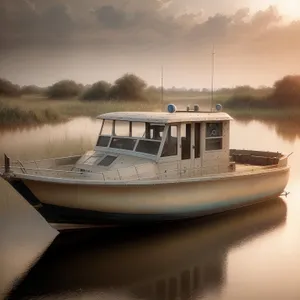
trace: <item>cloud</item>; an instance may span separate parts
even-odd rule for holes
[[[279,14],[277,9],[273,6],[270,6],[267,10],[261,11],[257,11],[259,12],[255,13],[251,20],[251,25],[257,29],[268,29],[269,26],[277,23],[281,21],[283,19],[282,18]]]
[[[221,14],[217,14],[208,18],[207,20],[196,25],[192,28],[190,32],[185,38],[186,43],[191,43],[195,46],[196,45],[200,46],[204,44],[208,44],[212,45],[214,43],[221,47],[239,47],[247,50],[247,52],[251,52],[251,46],[257,46],[256,41],[262,37],[266,38],[272,35],[272,39],[274,39],[273,32],[282,30],[282,28],[288,28],[288,26],[281,23],[282,18],[280,16],[276,8],[272,6],[265,10],[257,12],[250,16],[250,10],[247,8],[240,9],[234,13],[229,15]]]
[[[186,28],[193,25],[192,23],[188,24],[187,20],[183,20],[184,16],[179,17],[178,19],[164,13],[166,2],[160,1],[149,1],[147,5],[142,6],[139,2],[132,0],[125,3],[120,2],[118,6],[110,5],[104,5],[93,10],[92,13],[97,21],[99,26],[94,28],[94,32],[98,32],[98,37],[108,36],[106,31],[110,32],[110,36],[114,43],[125,46],[129,45],[142,46],[146,44],[156,44],[161,46],[164,44],[169,44],[174,37],[179,37]]]
[[[46,35],[50,35],[53,37],[59,37],[68,35],[73,32],[75,26],[75,22],[73,22],[68,6],[61,4],[56,5],[49,8],[49,9],[42,13],[39,19],[41,34],[45,33]]]
[[[127,16],[125,12],[119,9],[114,8],[113,6],[105,5],[95,10],[95,14],[100,24],[105,28],[114,29],[118,29],[126,27],[131,23]]]
[[[217,38],[226,38],[226,36],[232,22],[232,18],[233,17],[220,14],[216,14],[215,16],[211,17],[208,18],[208,20],[202,23],[195,26],[194,27],[191,32],[190,38],[194,41],[200,41],[204,39],[211,38],[213,41]]]
[[[239,24],[244,23],[246,18],[248,18],[250,15],[250,9],[248,8],[242,8],[238,10],[237,10],[235,14],[234,14],[232,18],[234,23]]]
[[[24,0],[15,0],[13,3],[5,0],[0,3],[0,21],[2,26],[5,26],[5,28],[2,28],[1,33],[4,29],[8,30],[11,25],[13,31],[20,28],[29,26],[33,25],[37,17],[37,13],[34,6],[31,2]]]
[[[65,57],[74,57],[78,54],[98,62],[99,57],[110,57],[116,69],[116,58],[125,57],[124,60],[133,62],[138,60],[143,63],[161,60],[167,62],[175,68],[181,69],[185,65],[192,69],[197,61],[201,61],[205,65],[213,43],[216,45],[220,65],[222,60],[226,66],[233,62],[240,65],[269,61],[283,70],[288,69],[284,62],[300,59],[297,49],[299,45],[300,23],[295,21],[290,23],[283,23],[280,14],[275,7],[271,6],[264,10],[250,13],[250,8],[244,7],[230,11],[231,4],[235,8],[237,1],[233,0],[223,0],[218,13],[214,14],[209,13],[212,9],[212,3],[217,7],[217,0],[204,1],[188,0],[184,2],[177,0],[88,0],[82,1],[72,0],[0,0],[0,65],[1,58],[12,57],[12,53],[17,51],[23,55],[25,61],[29,57],[24,54],[40,49],[41,62],[46,51],[54,59]],[[79,60],[74,58],[73,64]],[[291,62],[289,66],[296,65]],[[285,56],[282,60],[278,58]]]
[[[131,43],[135,40],[137,44],[151,41],[155,44],[161,45],[162,40],[168,41],[169,44],[180,43],[180,40],[192,44],[198,43],[202,45],[205,40],[225,41],[237,35],[247,35],[252,37],[268,31],[270,26],[278,24],[281,18],[274,6],[250,16],[249,9],[243,8],[231,14],[225,14],[219,13],[208,17],[205,21],[203,10],[192,12],[185,11],[175,14],[170,13],[175,0],[154,0],[150,1],[130,0],[86,0],[83,7],[83,2],[55,0],[50,2],[42,0],[2,0],[0,8],[0,23],[1,27],[0,38],[4,44],[7,40],[16,43],[20,42],[20,47],[27,40],[43,44],[55,43],[57,41],[67,43],[69,38],[78,43],[83,41],[87,42],[90,37],[90,43],[96,40],[104,39],[109,43],[116,44]]]
[[[20,46],[30,43],[39,43],[47,45],[50,43],[56,43],[68,37],[72,33],[75,28],[75,24],[72,19],[70,12],[67,5],[56,3],[46,9],[37,9],[35,3],[28,0],[15,0],[12,2],[5,1],[0,4],[0,43],[4,44],[10,44]]]

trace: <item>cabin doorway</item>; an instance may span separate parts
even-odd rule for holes
[[[202,167],[201,161],[202,163],[201,154],[201,131],[201,123],[198,122],[193,124],[194,126],[192,127],[194,136],[194,155],[193,159],[194,175],[199,175],[200,172],[201,174],[201,165]]]
[[[188,176],[196,175],[199,171],[201,167],[201,123],[189,123],[181,124],[181,129],[180,134],[181,132],[181,172],[184,177],[185,173]]]

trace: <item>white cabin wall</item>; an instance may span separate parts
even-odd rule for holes
[[[204,139],[201,145],[202,163],[202,174],[205,175],[218,173],[229,172],[229,160],[230,162],[229,153],[229,149],[230,125],[229,121],[225,121],[227,122],[223,122],[223,134],[222,149],[218,150],[206,151],[206,123],[202,123],[201,132],[202,136]]]
[[[223,147],[229,154],[230,142],[230,123],[229,121],[225,121],[224,123],[223,121]]]
[[[176,160],[178,161],[163,162],[158,164],[158,171],[160,175],[160,179],[167,179],[174,178],[178,177],[178,175],[180,167],[180,161]]]

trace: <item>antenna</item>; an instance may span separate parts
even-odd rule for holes
[[[215,48],[213,44],[212,55],[212,72],[211,77],[212,75],[211,80],[211,111],[213,111],[213,107],[214,93],[214,73],[215,65],[214,67],[215,63]]]
[[[161,68],[161,110],[164,111],[164,70],[162,65]]]

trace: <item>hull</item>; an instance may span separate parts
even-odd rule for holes
[[[174,220],[198,217],[222,212],[253,204],[279,196],[284,190],[287,184],[289,176],[289,167],[270,170],[258,174],[248,173],[223,177],[200,178],[191,180],[185,180],[174,182],[158,182],[146,183],[138,182],[134,184],[121,185],[111,184],[71,184],[47,181],[42,181],[23,179],[23,187],[16,187],[25,197],[49,222],[64,223],[103,223],[111,222],[115,223],[132,222],[149,222]]]

